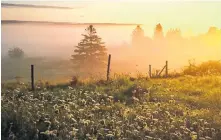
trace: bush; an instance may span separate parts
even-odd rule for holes
[[[71,81],[70,82],[71,86],[76,86],[78,82],[78,78],[75,76],[73,76]]]
[[[186,68],[183,70],[183,74],[188,75],[196,76],[197,75],[202,75],[200,76],[204,75],[217,74],[221,74],[221,62],[219,61],[211,61],[213,60],[205,62],[204,62],[198,65],[194,64],[189,63],[191,64]]]
[[[198,71],[199,69],[200,73],[205,74],[221,74],[221,62],[219,61],[208,61],[206,62],[205,62],[201,64],[198,66]]]
[[[21,48],[15,47],[16,48],[9,49],[8,54],[10,58],[23,58],[24,56],[24,52]]]

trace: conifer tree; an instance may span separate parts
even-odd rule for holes
[[[163,39],[164,35],[163,37],[163,29],[160,23],[156,25],[154,33],[154,38],[156,41],[156,39],[158,40],[161,39],[159,40]]]
[[[81,35],[84,37],[76,47],[75,51],[74,49],[75,54],[72,55],[72,61],[74,65],[75,70],[82,73],[88,73],[101,72],[106,65],[107,57],[107,50],[102,40],[97,34],[96,29],[92,26],[94,25],[91,25],[85,29],[86,33]]]
[[[144,36],[144,32],[142,28],[138,25],[134,30],[132,34],[132,46],[136,48],[142,48],[143,46]]]

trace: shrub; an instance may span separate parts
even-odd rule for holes
[[[198,65],[189,63],[189,66],[186,68],[184,68],[183,73],[183,74],[188,75],[197,76],[195,75],[199,75],[203,76],[201,75],[221,74],[221,62],[219,61],[215,61],[209,60],[211,61],[204,62]]]
[[[8,54],[10,58],[23,58],[24,56],[24,52],[21,48],[15,47],[16,48],[9,49]]]
[[[76,86],[78,81],[77,77],[75,76],[73,76],[71,82],[70,81],[71,86]]]

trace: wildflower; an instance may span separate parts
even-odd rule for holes
[[[107,96],[111,99],[113,99],[115,97],[111,96]]]
[[[153,139],[153,137],[149,136],[145,136],[145,138],[149,139]]]
[[[107,138],[111,138],[115,136],[112,134],[107,134],[106,136]]]
[[[136,90],[133,90],[132,93],[135,94],[136,92]]]
[[[97,106],[94,107],[95,110],[99,110],[100,108]]]
[[[18,94],[19,92],[20,94],[20,90],[19,89],[15,89],[14,92]]]
[[[71,86],[68,86],[69,91],[70,90],[74,90],[73,89]]]
[[[208,136],[206,136],[205,139],[208,140],[212,140],[212,138]]]
[[[133,96],[132,99],[135,101],[139,102],[139,99]]]
[[[90,133],[89,135],[87,132],[86,137],[90,137]]]

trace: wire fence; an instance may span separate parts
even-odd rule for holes
[[[73,76],[78,76],[78,73],[75,72],[71,61],[58,60],[56,61],[49,61],[45,59],[37,59],[29,58],[31,59],[17,60],[2,60],[2,81],[5,82],[17,81],[21,81],[25,83],[27,82],[31,82],[33,83],[37,81],[43,81],[41,82],[49,81],[52,83],[61,83],[70,82]],[[89,77],[94,77],[99,80],[104,79],[108,81],[112,77],[117,73],[121,73],[128,74],[132,76],[135,74],[140,74],[150,78],[163,77],[165,77],[164,78],[168,76],[168,61],[166,61],[165,66],[159,69],[154,69],[152,65],[147,63],[146,65],[139,69],[137,65],[132,68],[129,66],[133,63],[124,63],[126,64],[119,63],[115,60],[112,60],[112,57],[110,53],[107,59],[108,60],[108,64],[104,71],[100,73],[94,73]],[[80,76],[81,79],[84,76]],[[33,84],[32,87],[34,87]]]

